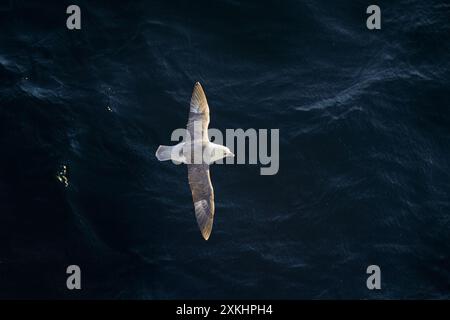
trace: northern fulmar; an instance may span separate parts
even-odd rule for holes
[[[189,185],[192,193],[196,219],[204,240],[208,240],[212,230],[215,207],[214,204],[214,192],[210,177],[209,169],[209,165],[216,161],[229,156],[234,157],[234,154],[226,147],[209,141],[208,132],[208,128],[210,120],[208,103],[203,89],[198,81],[194,87],[190,103],[189,117],[188,118],[186,138],[180,143],[174,146],[168,146],[160,145],[156,152],[156,157],[160,161],[172,160],[177,163],[183,163],[187,164]]]

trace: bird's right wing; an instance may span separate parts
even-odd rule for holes
[[[214,193],[212,184],[210,179],[209,168],[208,164],[188,164],[188,175],[189,183],[192,194],[197,222],[203,237],[206,241],[209,238],[212,230],[214,214]]]
[[[189,117],[187,125],[187,129],[189,133],[192,140],[197,139],[208,140],[208,128],[210,120],[209,113],[209,108],[205,94],[202,87],[198,81],[194,87],[191,99],[190,106]]]

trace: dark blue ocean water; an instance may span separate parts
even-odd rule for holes
[[[378,1],[382,14],[382,30],[370,31],[366,28],[366,8],[372,1],[81,1],[11,1],[3,0],[0,9],[0,298],[126,298],[149,299],[184,298],[367,298],[450,298],[450,5],[444,1]],[[211,169],[216,201],[216,215],[212,237],[205,243],[197,227],[185,167],[157,161],[153,154],[159,144],[170,144],[172,129],[185,127],[191,90],[195,81],[201,81],[210,103],[212,128],[280,128],[280,171],[275,176],[259,176],[259,165],[215,165]],[[67,291],[65,268],[72,263],[82,268],[82,291]],[[382,267],[382,291],[369,291],[366,287],[366,268],[373,263]],[[82,9],[82,30],[66,30],[66,7],[75,2]],[[66,165],[68,185],[57,179]]]

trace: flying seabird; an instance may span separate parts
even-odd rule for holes
[[[234,157],[234,154],[226,147],[209,141],[208,132],[208,128],[210,120],[208,103],[202,87],[198,81],[194,87],[190,104],[189,116],[187,126],[187,138],[182,142],[174,146],[166,146],[160,145],[156,152],[156,157],[160,161],[172,160],[177,163],[183,163],[187,164],[189,185],[191,190],[197,222],[204,239],[208,240],[211,234],[215,209],[214,204],[214,192],[210,177],[209,165],[213,162],[229,156]]]

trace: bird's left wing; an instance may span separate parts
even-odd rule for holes
[[[191,99],[190,106],[189,116],[187,125],[187,129],[189,133],[192,140],[196,139],[199,140],[208,140],[208,128],[210,120],[208,103],[203,89],[200,83],[198,81],[194,87]]]
[[[209,169],[209,165],[205,164],[188,164],[188,177],[193,199],[197,222],[204,239],[208,241],[212,230],[214,214],[214,193],[212,184],[210,178]]]

